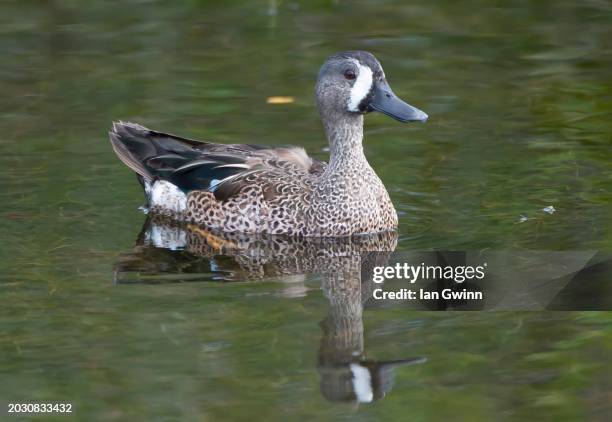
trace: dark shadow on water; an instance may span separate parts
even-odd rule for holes
[[[294,277],[309,274],[320,276],[324,294],[329,302],[328,314],[321,322],[322,335],[318,354],[317,369],[320,375],[320,392],[327,400],[366,403],[381,399],[392,389],[395,367],[424,363],[425,357],[406,357],[385,361],[370,359],[365,357],[363,311],[375,287],[372,276],[373,268],[387,263],[397,244],[397,234],[391,232],[349,238],[297,239],[274,236],[252,236],[241,234],[213,233],[197,226],[179,224],[149,217],[139,235],[133,249],[120,255],[114,269],[114,284],[154,284],[193,281],[233,282],[285,278],[290,282]]]

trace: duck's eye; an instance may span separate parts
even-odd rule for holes
[[[356,77],[354,70],[348,69],[344,71],[344,77],[349,80],[354,80]]]

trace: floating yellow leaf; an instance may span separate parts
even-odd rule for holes
[[[270,104],[289,104],[294,102],[294,97],[290,96],[272,96],[267,98],[267,103]]]

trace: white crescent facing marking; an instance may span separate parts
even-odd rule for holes
[[[350,59],[357,65],[359,72],[357,78],[351,90],[348,102],[348,110],[354,112],[359,112],[359,105],[364,98],[369,94],[373,81],[373,73],[369,66],[362,65],[357,59]]]

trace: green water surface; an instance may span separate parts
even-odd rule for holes
[[[397,250],[612,250],[612,5],[605,1],[342,1],[156,1],[86,2],[56,1],[5,1],[0,4],[0,344],[0,402],[72,402],[74,417],[80,420],[480,420],[609,420],[612,410],[612,316],[604,312],[414,312],[399,306],[365,307],[362,318],[363,359],[374,362],[423,357],[427,362],[394,368],[394,385],[372,403],[329,395],[326,319],[332,307],[316,275],[271,276],[240,283],[222,283],[211,265],[194,280],[172,270],[157,277],[170,282],[114,283],[114,269],[121,255],[132,250],[144,220],[142,191],[131,171],[117,160],[106,138],[112,120],[130,120],[164,131],[216,142],[302,145],[318,159],[327,159],[326,144],[313,103],[313,85],[319,66],[328,55],[344,49],[365,49],[377,55],[396,94],[430,114],[428,123],[407,126],[377,114],[366,116],[365,152],[386,186],[401,217]],[[292,96],[294,103],[273,106],[265,101],[272,96]]]

